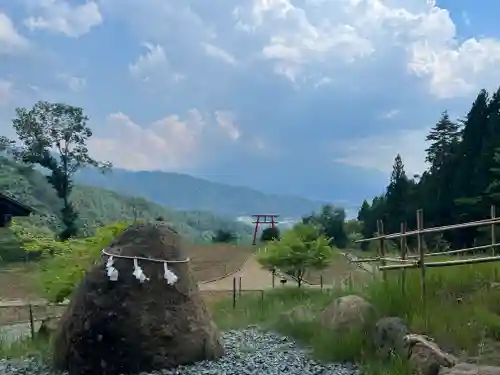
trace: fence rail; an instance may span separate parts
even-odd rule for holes
[[[387,280],[385,271],[401,270],[403,292],[405,290],[406,270],[411,269],[420,269],[421,291],[421,298],[425,302],[426,290],[426,269],[431,268],[457,266],[469,264],[489,263],[500,261],[500,255],[495,255],[495,248],[499,247],[500,243],[496,243],[495,229],[495,225],[500,223],[500,218],[496,218],[496,210],[495,206],[490,206],[490,218],[458,224],[434,227],[424,228],[423,213],[422,209],[417,210],[416,215],[417,229],[412,231],[406,231],[406,223],[401,223],[400,233],[384,234],[382,220],[377,220],[377,233],[374,237],[355,241],[359,243],[378,241],[377,253],[377,257],[367,258],[359,258],[351,260],[354,263],[374,263],[379,262],[378,270],[382,271],[383,279]],[[462,249],[430,253],[425,253],[424,234],[436,233],[466,228],[479,227],[485,226],[490,226],[490,244],[471,247]],[[477,258],[461,259],[442,261],[426,262],[426,258],[439,256],[463,254],[491,249],[491,255]],[[388,257],[385,250],[387,239],[400,239],[399,245],[400,257]],[[408,254],[407,238],[410,236],[417,236],[417,254]],[[396,264],[386,264],[388,263],[398,263]]]

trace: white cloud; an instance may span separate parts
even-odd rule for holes
[[[18,51],[26,49],[29,45],[28,40],[19,34],[14,25],[11,19],[4,13],[0,12],[0,54],[11,54]]]
[[[202,46],[205,51],[206,54],[212,57],[219,59],[228,64],[232,65],[236,65],[237,62],[235,57],[223,49],[212,44],[208,43],[201,43]]]
[[[43,29],[63,34],[69,37],[79,37],[89,32],[93,28],[101,24],[103,20],[98,4],[94,1],[86,1],[84,4],[72,5],[67,1],[63,0],[40,0],[31,2],[30,8],[36,14],[24,20],[24,24],[31,30]]]
[[[58,77],[71,91],[76,92],[74,93],[80,92],[86,88],[87,84],[86,78],[71,75],[66,73],[62,73],[64,74],[59,74]]]
[[[238,140],[242,135],[241,131],[235,123],[235,115],[230,111],[215,111],[215,118],[217,123],[221,129],[230,139],[234,140]]]
[[[178,170],[191,166],[196,163],[200,154],[201,140],[201,135],[205,126],[205,121],[198,110],[194,109],[183,119],[176,115],[168,116],[147,125],[139,125],[122,112],[109,114],[105,130],[113,135],[109,137],[96,137],[89,142],[92,151],[98,158],[111,161],[115,166],[135,170],[153,170],[157,169]]]
[[[12,82],[6,80],[0,79],[0,105],[4,105],[5,104],[11,99],[12,91]]]
[[[238,6],[235,11],[236,26],[241,30],[268,38],[262,52],[263,57],[274,61],[275,71],[295,82],[298,76],[311,70],[324,68],[327,61],[330,66],[344,65],[368,59],[374,63],[377,58],[389,55],[397,57],[398,52],[403,58],[409,73],[428,79],[430,92],[437,97],[445,98],[468,95],[482,86],[490,86],[492,81],[500,81],[500,70],[496,69],[500,62],[500,41],[486,38],[458,41],[455,26],[448,11],[437,6],[435,0],[341,0],[333,1],[319,0],[302,2],[302,7],[291,0],[253,0],[251,7]]]
[[[164,49],[160,44],[143,43],[143,47],[147,50],[144,54],[140,55],[134,63],[129,64],[129,71],[133,78],[145,82],[150,82],[156,84],[164,84],[166,80],[171,80],[177,82],[184,80],[186,76],[178,72],[174,72],[171,67]]]
[[[346,142],[334,142],[332,145],[333,152],[337,155],[333,161],[348,165],[378,170],[387,173],[391,172],[395,157],[399,153],[403,160],[407,174],[409,175],[422,173],[426,169],[425,158],[425,154],[426,144],[425,139],[430,129],[426,128],[425,129],[403,130],[388,134],[371,136],[355,139],[351,139]]]

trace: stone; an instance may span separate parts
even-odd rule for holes
[[[479,365],[467,363],[459,363],[454,366],[450,368],[446,368],[444,367],[440,369],[439,375],[500,375],[500,367],[492,366]]]
[[[60,317],[53,317],[49,318],[43,319],[37,333],[38,336],[44,338],[50,338],[58,329],[60,321]]]
[[[368,325],[372,322],[374,315],[374,309],[372,305],[360,296],[354,295],[349,295],[334,299],[321,314],[321,323],[326,327],[338,333],[347,333],[353,330],[368,329]]]
[[[168,263],[168,268],[178,276],[178,282],[170,286],[165,279],[163,263],[139,260],[139,265],[149,279],[142,283],[133,275],[134,267],[132,259],[115,258],[114,266],[119,272],[117,281],[109,280],[105,266],[109,257],[103,256],[90,269],[74,293],[53,339],[53,362],[56,369],[65,370],[74,375],[106,374],[112,375],[147,372],[191,364],[199,361],[216,359],[223,355],[223,348],[219,333],[206,308],[190,269],[189,262]],[[105,249],[108,253],[130,257],[141,257],[171,261],[187,259],[180,235],[166,223],[157,221],[150,223],[137,223],[130,226]]]
[[[409,354],[409,349],[404,337],[410,333],[406,323],[400,317],[384,317],[378,321],[375,325],[373,336],[374,345],[377,349],[379,354],[384,358],[388,358],[392,355],[397,355],[403,358],[408,358]]]

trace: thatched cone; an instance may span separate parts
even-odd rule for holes
[[[139,265],[150,279],[141,284],[133,275],[133,260],[116,258],[114,266],[120,273],[117,281],[109,280],[106,270],[107,257],[103,256],[97,264],[93,266],[75,292],[71,301],[61,320],[60,327],[54,338],[54,364],[57,369],[68,370],[71,375],[101,374],[106,375],[125,374],[171,368],[181,364],[189,364],[202,360],[219,358],[223,353],[219,334],[208,313],[187,263],[169,263],[168,267],[180,278],[173,287],[165,281],[163,264],[139,260]],[[108,253],[171,260],[187,259],[182,249],[180,236],[166,224],[158,223],[133,224],[106,249]]]

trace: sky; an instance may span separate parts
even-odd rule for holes
[[[186,173],[220,182],[252,187],[266,191],[358,204],[360,199],[380,193],[385,188],[395,155],[400,152],[409,175],[424,171],[425,135],[445,109],[454,117],[464,116],[479,89],[496,90],[500,83],[500,29],[494,27],[494,16],[500,9],[499,1],[441,0],[90,0],[0,0],[0,134],[13,136],[11,121],[16,107],[31,107],[38,100],[63,102],[84,108],[94,135],[88,145],[94,157],[128,170],[159,170]]]

